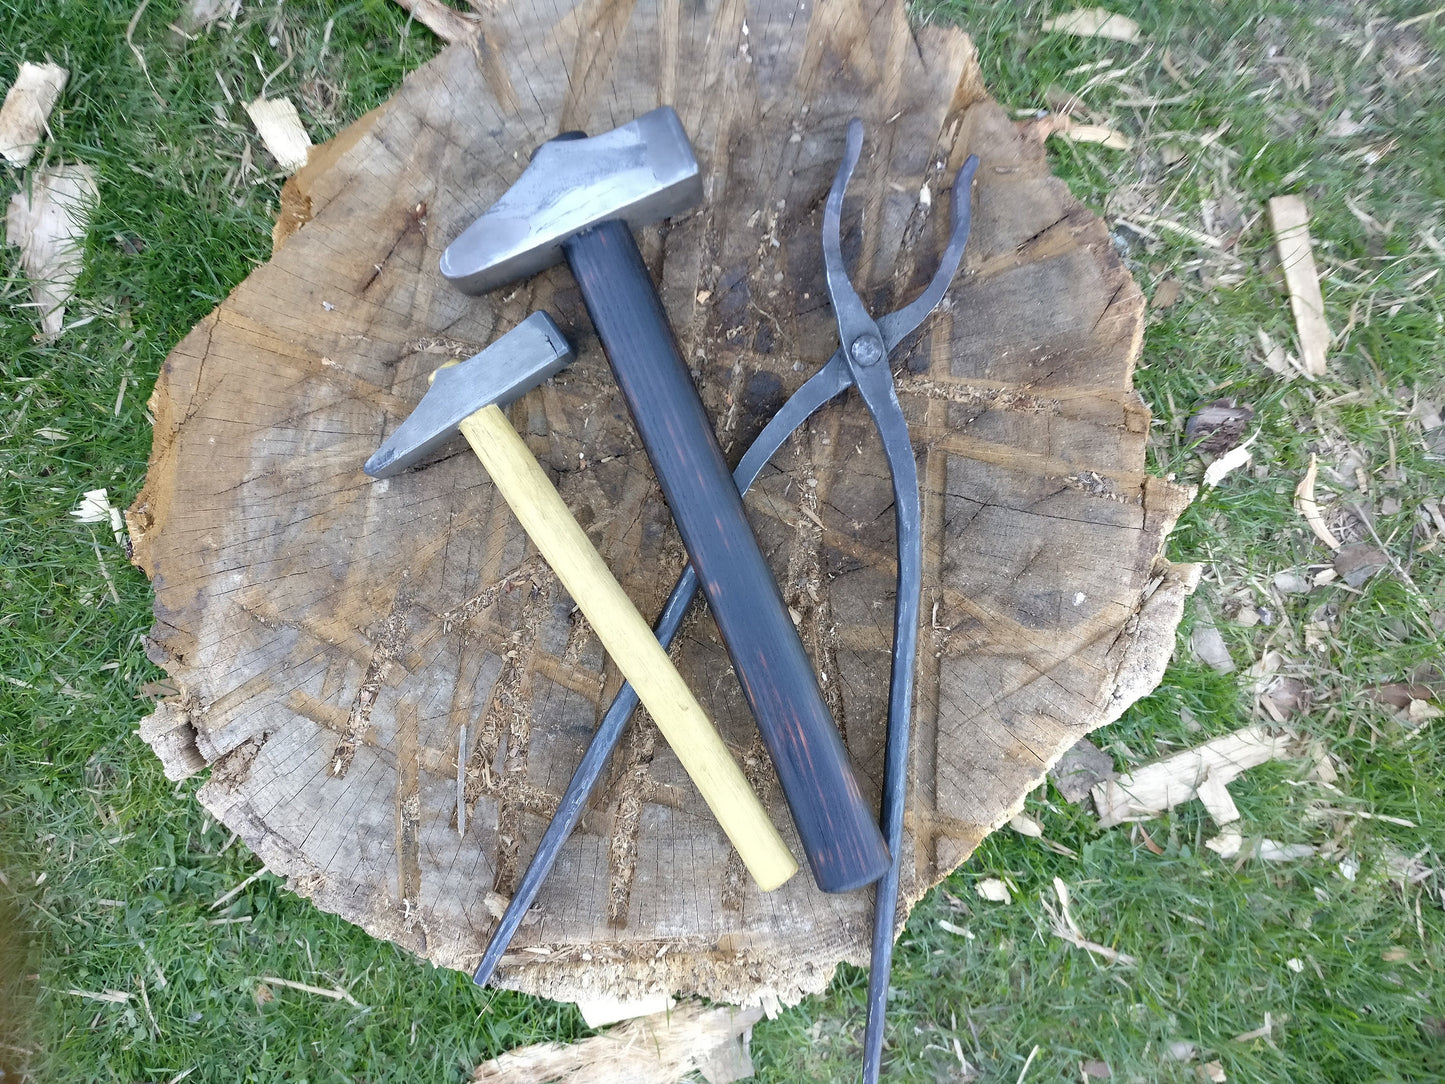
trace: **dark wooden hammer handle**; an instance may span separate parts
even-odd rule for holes
[[[865,800],[810,663],[745,514],[743,504],[629,226],[613,220],[572,237],[563,248],[696,571],[747,700],[771,754],[816,882],[826,892],[848,891],[870,884],[884,874],[890,858],[880,830]]]

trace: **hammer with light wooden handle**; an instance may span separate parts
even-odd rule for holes
[[[566,365],[573,357],[565,338],[545,313],[535,313],[472,359],[440,368],[420,404],[364,466],[373,477],[386,478],[421,462],[460,430],[531,539],[563,584],[673,749],[761,890],[769,891],[783,884],[798,866],[702,707],[698,704],[657,639],[565,505],[561,497],[500,408]]]

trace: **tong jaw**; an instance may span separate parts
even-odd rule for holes
[[[928,286],[907,306],[872,320],[848,277],[841,250],[841,215],[845,190],[861,155],[863,132],[862,120],[853,117],[848,126],[843,160],[836,174],[825,205],[822,239],[826,283],[837,319],[842,346],[851,364],[866,368],[877,363],[923,323],[941,301],[957,273],[971,229],[971,187],[979,165],[978,156],[970,154],[958,172],[950,191],[950,237]]]
[[[877,364],[887,356],[888,350],[877,324],[869,314],[852,285],[845,266],[841,248],[841,216],[845,190],[860,157],[863,137],[863,121],[855,117],[848,124],[844,156],[830,189],[825,205],[822,235],[822,246],[826,283],[839,328],[841,345],[852,365],[866,368]]]

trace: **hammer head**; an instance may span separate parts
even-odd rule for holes
[[[461,421],[484,406],[511,402],[570,363],[574,356],[570,346],[548,314],[537,311],[479,353],[465,361],[438,369],[420,403],[364,465],[364,472],[376,478],[388,478],[422,462],[458,432]]]
[[[545,269],[563,259],[563,243],[571,236],[604,221],[623,219],[633,228],[680,213],[701,201],[702,188],[699,168],[683,126],[672,107],[661,107],[605,134],[587,138],[560,137],[542,144],[517,182],[445,250],[440,263],[443,276],[464,293],[477,295]]]

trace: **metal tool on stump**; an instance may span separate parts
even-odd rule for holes
[[[793,623],[745,515],[743,504],[630,228],[679,213],[701,200],[700,170],[676,112],[666,106],[595,138],[569,132],[540,146],[518,182],[446,249],[441,264],[442,274],[466,293],[479,294],[565,259],[571,267],[707,599],[750,708],[766,741],[816,881],[825,892],[857,889],[881,877],[890,857]]]
[[[903,802],[906,791],[913,660],[916,650],[920,557],[916,521],[897,527],[900,556],[895,622],[895,649],[890,696],[884,810],[894,861],[878,888],[865,1041],[865,1075],[876,1080],[881,1054],[882,1029],[896,913]],[[588,746],[484,954],[475,976],[483,984],[497,965],[577,822],[638,699],[634,691],[625,684],[613,701]],[[748,448],[733,475],[738,490],[745,493],[767,463],[798,427],[829,401],[855,385],[854,363],[842,346],[821,369],[799,387]],[[929,285],[910,304],[875,321],[885,357],[921,325],[942,300],[961,263],[971,227],[970,188],[979,160],[970,155],[952,186],[950,237]],[[677,582],[656,625],[657,637],[665,646],[675,637],[699,586],[696,574],[689,566]],[[835,185],[838,194],[831,211],[825,211],[824,234],[839,234],[842,192],[855,165],[861,142],[861,127],[854,123]],[[905,431],[885,444],[903,464],[893,483],[906,489],[912,454]],[[873,397],[894,398],[888,367],[878,363],[870,387],[887,380],[889,388],[871,391]],[[831,281],[840,275],[846,284],[840,252],[825,262]],[[915,467],[914,499],[903,503],[917,507]],[[895,518],[908,517],[899,505]],[[895,432],[902,415],[889,427]]]
[[[763,892],[779,887],[798,867],[716,730],[653,634],[500,408],[572,361],[571,347],[549,317],[536,312],[472,359],[439,369],[422,401],[363,467],[368,474],[383,479],[420,463],[460,430],[532,540],[565,587],[624,676],[631,683]]]

